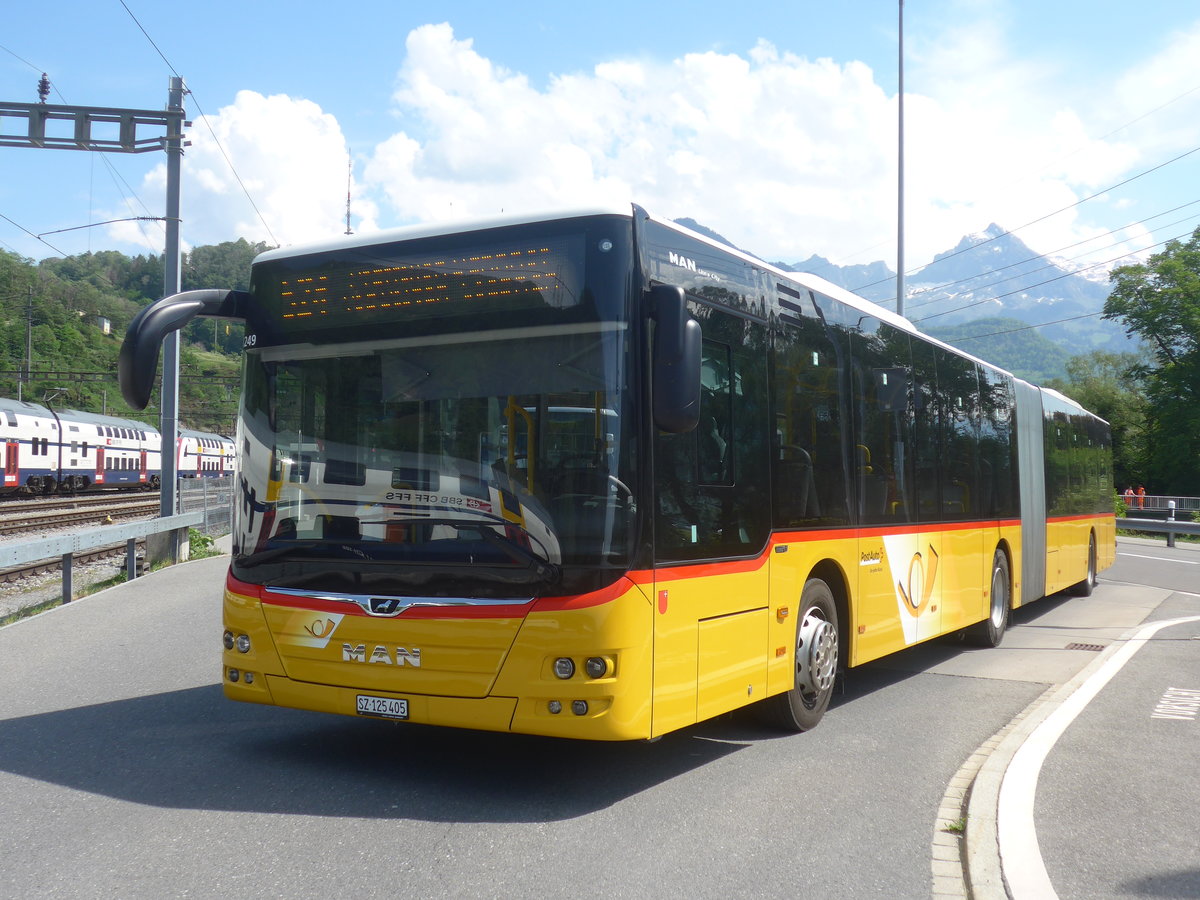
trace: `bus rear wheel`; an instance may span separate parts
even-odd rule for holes
[[[1011,602],[1011,587],[1007,558],[1003,550],[997,549],[994,554],[990,587],[989,614],[985,620],[967,629],[964,634],[969,642],[982,647],[999,647],[1007,628]]]
[[[1093,532],[1089,540],[1087,575],[1084,580],[1072,586],[1070,591],[1074,596],[1089,597],[1092,593],[1096,584],[1097,576],[1097,556],[1095,536]]]
[[[807,581],[802,593],[795,654],[795,681],[792,689],[764,700],[757,706],[762,718],[769,724],[787,731],[800,732],[814,728],[823,716],[829,704],[836,675],[839,651],[837,607],[831,590],[824,580],[815,578]]]

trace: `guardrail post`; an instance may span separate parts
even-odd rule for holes
[[[126,543],[127,557],[127,580],[132,581],[137,577],[136,540],[136,538],[129,538]]]
[[[62,600],[64,604],[71,602],[73,595],[72,572],[73,554],[69,552],[62,555]]]

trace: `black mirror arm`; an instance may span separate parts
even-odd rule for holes
[[[119,354],[118,377],[123,396],[128,404],[135,409],[144,409],[149,401],[157,368],[160,347],[167,334],[181,329],[197,316],[244,320],[250,295],[244,291],[207,289],[181,292],[158,300],[141,310],[130,323]]]

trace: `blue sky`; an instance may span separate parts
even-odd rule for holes
[[[353,162],[352,221],[357,232],[427,221],[632,199],[671,217],[691,216],[761,256],[792,262],[816,253],[843,264],[895,259],[896,206],[897,10],[895,0],[846,3],[609,3],[328,2],[167,4],[130,0],[62,0],[53,7],[10,3],[0,35],[0,100],[34,102],[41,70],[53,81],[52,103],[158,109],[164,104],[172,66],[192,91],[183,194],[183,239],[188,246],[244,237],[288,244],[336,236],[343,232],[348,165]],[[1191,0],[1149,0],[1140,4],[1067,0],[910,0],[905,9],[906,261],[913,268],[994,221],[1038,249],[1095,264],[1193,230],[1200,221],[1200,203],[1163,216],[1167,209],[1200,200],[1200,153],[1161,165],[1200,146],[1200,11]],[[163,215],[163,158],[0,147],[0,247],[34,258],[104,249],[160,251],[163,233],[158,223],[126,223],[46,234],[111,218]]]

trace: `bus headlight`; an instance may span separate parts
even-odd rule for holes
[[[564,657],[555,659],[553,666],[554,674],[559,678],[564,680],[569,679],[575,674],[575,665],[572,659]]]
[[[597,679],[604,677],[610,673],[610,669],[608,660],[602,657],[589,657],[585,663],[585,672],[590,678]]]
[[[234,646],[234,636],[232,632],[226,629],[223,634],[222,640],[224,648],[227,650],[232,650]]]
[[[236,637],[235,644],[237,650],[241,653],[245,653],[249,652],[251,645],[248,635],[241,634]]]

